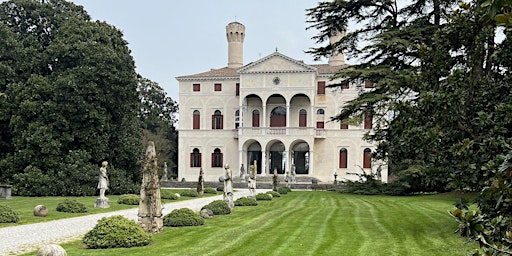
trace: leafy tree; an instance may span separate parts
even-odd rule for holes
[[[145,126],[144,133],[144,140],[143,144],[146,145],[148,141],[154,141],[157,152],[158,164],[161,167],[166,161],[171,171],[177,166],[177,132],[175,128],[175,115],[178,109],[177,103],[167,96],[165,91],[157,83],[145,78],[139,76],[137,89],[141,103],[139,117]]]
[[[309,50],[317,57],[326,56],[343,50],[350,56],[361,56],[361,63],[341,70],[336,76],[345,79],[340,83],[370,81],[374,83],[375,90],[360,93],[358,98],[348,103],[342,113],[332,119],[344,121],[357,118],[370,111],[377,120],[373,132],[365,137],[378,143],[376,157],[388,160],[394,179],[415,191],[458,189],[483,190],[478,203],[481,212],[473,213],[457,210],[452,213],[461,224],[459,231],[465,236],[480,242],[486,255],[505,253],[510,254],[510,207],[507,202],[511,202],[510,187],[510,152],[512,123],[511,48],[510,31],[505,30],[503,42],[494,42],[499,31],[497,25],[509,26],[508,21],[502,18],[510,12],[510,4],[505,1],[470,1],[455,5],[455,1],[415,1],[399,9],[397,1],[354,1],[324,2],[309,10],[310,21],[320,32],[316,39],[320,43],[329,36],[333,28],[340,30],[351,20],[363,25],[359,28],[348,32],[346,37],[338,43]],[[505,160],[499,155],[506,155]]]
[[[9,38],[15,38],[20,45],[9,52],[18,61],[10,67],[16,71],[0,86],[7,97],[0,104],[6,108],[1,111],[0,121],[3,144],[8,145],[7,150],[0,152],[1,180],[13,183],[19,194],[30,195],[82,195],[95,193],[98,165],[103,159],[111,162],[110,169],[111,190],[115,193],[124,193],[134,190],[133,184],[140,181],[138,160],[142,154],[142,125],[137,115],[139,105],[136,76],[133,59],[120,31],[105,22],[93,22],[82,7],[63,0],[38,1],[32,0],[12,0],[0,4],[0,30],[6,30]]]

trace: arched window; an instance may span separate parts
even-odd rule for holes
[[[240,112],[241,111],[237,110],[235,112],[235,129],[239,129],[238,128],[240,125]]]
[[[371,150],[369,148],[365,148],[363,154],[363,168],[371,168]]]
[[[324,109],[318,109],[317,112],[317,119],[316,128],[321,129],[325,128],[324,127],[324,116],[325,112]]]
[[[305,109],[301,109],[299,112],[299,127],[306,127],[307,125],[307,111]]]
[[[373,118],[371,113],[365,113],[364,122],[364,129],[371,129],[372,127],[372,120]]]
[[[286,113],[287,115],[286,108],[285,108],[281,106],[277,106],[279,107],[275,107],[271,112],[270,121],[270,127],[285,127],[286,125]]]
[[[341,148],[339,152],[339,168],[347,168],[348,153],[346,148]]]
[[[212,129],[223,129],[223,116],[219,110],[216,110],[212,116]]]
[[[196,109],[193,113],[193,129],[200,129],[200,112],[197,110]]]
[[[192,152],[190,154],[190,167],[201,167],[201,154],[198,148],[194,148]]]
[[[253,110],[252,115],[252,127],[260,127],[260,114],[259,110],[255,109],[257,110]]]
[[[215,148],[213,153],[212,154],[212,167],[222,167],[223,165],[223,154],[219,148]]]

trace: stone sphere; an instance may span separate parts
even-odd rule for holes
[[[48,210],[46,206],[42,205],[37,205],[34,209],[34,216],[42,217],[46,217],[48,213]]]
[[[200,211],[200,215],[202,218],[209,219],[210,219],[214,217],[214,214],[212,210],[208,209],[203,209]]]
[[[40,248],[37,254],[37,256],[67,256],[67,254],[63,247],[59,246],[61,245],[53,244],[49,244]]]
[[[179,198],[182,196],[178,193],[175,193],[175,195],[178,199]]]
[[[223,176],[219,176],[219,182],[224,182],[224,177]]]

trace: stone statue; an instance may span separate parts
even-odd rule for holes
[[[197,186],[197,191],[199,195],[203,195],[204,193],[204,173],[202,168],[200,168],[199,176]]]
[[[156,152],[154,142],[150,141],[147,148],[143,168],[143,174],[140,195],[140,199],[138,213],[138,223],[142,228],[144,230],[149,233],[159,233],[163,231],[163,219],[160,189],[160,183],[158,177],[158,166],[156,158]]]
[[[105,191],[108,189],[109,181],[107,174],[107,167],[108,163],[107,161],[103,161],[102,163],[102,167],[100,169],[99,176],[99,180],[97,188],[99,189],[99,199],[98,197],[94,205],[94,206],[98,208],[109,208],[110,206],[109,199],[105,197]]]
[[[278,190],[278,186],[279,182],[278,179],[277,170],[278,169],[274,168],[273,175],[273,191],[277,191]]]
[[[242,183],[245,183],[245,169],[243,164],[242,162],[240,169],[240,179]]]
[[[161,182],[167,182],[168,180],[168,175],[167,162],[164,162],[163,172],[162,175]]]
[[[295,164],[292,164],[291,169],[291,183],[294,184],[296,183],[296,169]]]
[[[257,163],[255,159],[254,161],[254,165],[251,165],[250,167],[250,171],[248,184],[250,195],[250,197],[255,198],[256,194],[256,177]]]
[[[290,173],[288,170],[286,173],[285,180],[286,184],[287,182],[287,187],[290,188],[291,188],[292,180],[291,175],[290,177]]]
[[[225,164],[224,169],[225,169],[224,180],[224,193],[223,197],[226,202],[227,202],[228,206],[232,209],[234,208],[233,193],[232,177],[232,173],[228,164]]]
[[[382,166],[380,165],[379,165],[376,171],[376,179],[380,181],[382,178],[381,174],[382,170]]]

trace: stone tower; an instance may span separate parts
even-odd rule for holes
[[[228,42],[228,68],[239,68],[243,66],[243,44],[245,36],[245,27],[243,24],[236,22],[230,22],[226,27],[226,34]]]
[[[329,57],[328,62],[329,66],[340,66],[345,64],[345,58],[343,53],[337,53],[339,54],[332,55]],[[345,32],[340,32],[336,30],[334,30],[331,32],[331,36],[329,38],[329,43],[332,44],[333,44],[339,41],[345,34]]]

